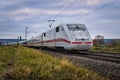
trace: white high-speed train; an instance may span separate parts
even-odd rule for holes
[[[92,40],[88,31],[85,25],[83,24],[62,24],[49,30],[36,37],[32,39],[27,41],[27,46],[36,47],[42,47],[55,48],[59,49],[74,50],[89,50],[92,46],[93,45]]]

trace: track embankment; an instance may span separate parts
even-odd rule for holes
[[[72,52],[68,53],[67,51],[67,53],[55,51],[49,50],[43,50],[44,52],[58,58],[66,58],[73,62],[74,64],[78,66],[82,66],[95,72],[96,72],[102,76],[107,77],[111,80],[119,80],[120,78],[120,74],[119,76],[120,72],[120,62],[119,64],[120,59],[119,57],[120,55],[117,55],[105,53],[99,53],[83,52],[76,52],[78,53]]]

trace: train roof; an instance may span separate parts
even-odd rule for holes
[[[42,34],[53,29],[54,29],[59,26],[64,25],[68,25],[66,24],[72,25],[76,24],[80,25],[85,26],[85,24],[79,23],[62,23],[58,25],[56,25],[48,30],[42,33]]]
[[[85,26],[85,24],[79,23],[60,23],[62,24],[58,24],[54,26],[48,30],[44,32],[43,32],[37,36],[36,36],[32,39],[37,39],[38,38],[43,34],[46,32],[50,31],[54,29],[59,26],[62,27],[60,26],[65,25],[63,27],[68,24],[71,25],[76,24],[80,25]],[[30,38],[30,40],[31,40],[31,39]],[[29,41],[29,40],[28,39],[28,41]]]

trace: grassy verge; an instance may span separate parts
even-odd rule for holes
[[[89,51],[98,52],[102,52],[115,53],[120,53],[120,47],[94,47]]]
[[[14,48],[12,47],[0,47],[0,74],[2,72],[10,66],[8,65],[12,65],[14,61],[13,57],[15,56],[15,53],[14,53],[16,49],[14,46]]]
[[[55,58],[46,54],[43,54],[42,51],[31,49],[23,47],[0,47],[0,80],[108,80],[105,78],[101,77],[95,73],[86,69],[85,69],[82,67],[77,67],[70,62],[66,59],[62,59],[62,60]]]

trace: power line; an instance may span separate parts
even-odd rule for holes
[[[87,13],[80,18],[82,18],[92,14],[100,10],[113,4],[117,2],[118,1],[120,0],[115,0],[107,4],[105,4],[105,5],[101,7],[96,9],[93,11],[89,13]]]
[[[69,5],[71,4],[69,3],[66,5],[66,3],[63,5],[65,5],[67,6],[65,6],[60,10],[58,12],[55,16],[53,16],[53,19],[55,17],[60,13]],[[52,16],[50,16],[50,20],[52,18]],[[73,1],[74,0],[72,0],[69,2]]]
[[[71,0],[69,4],[68,2],[67,6],[64,6],[59,12],[59,13],[58,13],[54,16],[53,17],[53,18],[57,17],[61,14],[60,13],[63,13],[64,10],[73,6],[78,0]],[[52,17],[52,16],[51,15],[50,20]]]
[[[96,12],[100,10],[113,4],[117,2],[118,1],[120,0],[115,0],[111,2],[106,4],[101,7],[100,7],[89,13],[87,13],[80,18],[83,18]],[[59,16],[61,12],[62,13],[63,13],[65,9],[70,8],[74,7],[72,6],[79,0],[72,0],[69,4],[61,9],[59,13],[52,17],[54,18]],[[50,18],[52,18],[51,16]]]

